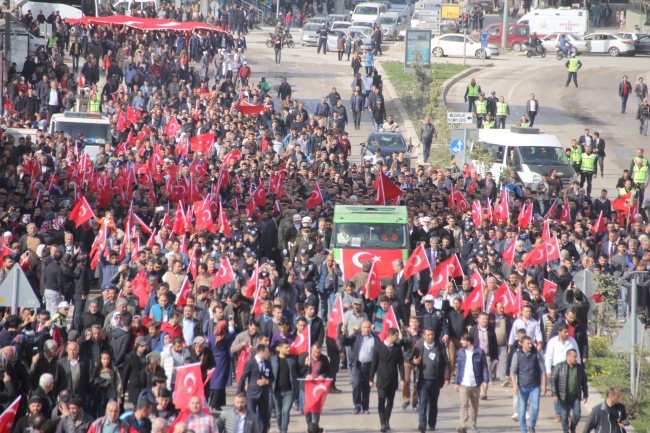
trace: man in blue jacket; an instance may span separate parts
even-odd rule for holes
[[[319,282],[317,287],[321,300],[321,317],[324,318],[328,317],[328,299],[329,301],[329,309],[333,308],[336,293],[338,292],[338,278],[342,277],[342,272],[336,263],[335,263],[333,255],[329,254],[327,257],[321,269]]]
[[[474,345],[474,339],[472,335],[468,333],[464,333],[460,338],[462,348],[457,351],[457,361],[455,383],[455,389],[460,395],[460,425],[456,428],[457,433],[467,433],[468,429],[475,433],[479,433],[476,425],[478,412],[480,391],[483,387],[483,392],[487,394],[489,375],[487,361],[485,352],[479,347]],[[468,405],[470,410],[468,415]]]

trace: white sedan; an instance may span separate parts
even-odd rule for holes
[[[566,38],[571,45],[577,52],[579,54],[590,52],[591,48],[591,41],[586,41],[577,36],[573,34],[565,34]],[[556,51],[560,34],[556,33],[554,34],[548,35],[542,39],[542,44],[548,52],[554,52]]]
[[[593,33],[584,37],[583,40],[590,42],[591,48],[590,53],[595,54],[609,54],[610,56],[629,55],[635,55],[635,49],[634,42],[630,39],[611,34],[603,33]]]
[[[464,45],[465,45],[465,52],[467,57],[486,58],[499,54],[499,50],[497,46],[493,44],[488,44],[488,48],[484,51],[481,47],[481,42],[469,36],[465,36],[466,40],[466,44],[464,44],[464,38],[463,34],[455,34],[451,33],[431,38],[432,55],[436,57],[441,56],[463,56]]]

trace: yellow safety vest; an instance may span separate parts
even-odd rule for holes
[[[642,166],[648,166],[648,162],[647,158],[643,157],[634,157],[633,162],[634,165],[636,165],[636,162],[640,160],[642,162]]]
[[[570,150],[571,151],[570,160],[573,163],[579,163],[581,159],[582,151],[581,147],[579,146],[577,147],[571,147]]]
[[[89,108],[89,112],[92,113],[100,113],[100,109],[101,101],[97,100],[93,101],[94,100],[89,100],[88,106]]]
[[[496,105],[496,115],[499,116],[507,116],[508,114],[508,104],[505,102],[497,102]]]
[[[485,100],[481,101],[479,100],[475,102],[475,106],[476,114],[480,115],[487,114],[487,100],[483,99]]]
[[[478,97],[479,95],[479,89],[481,87],[477,84],[474,85],[470,84],[467,86],[468,96],[469,97]]]
[[[632,193],[630,201],[630,209],[634,204],[634,200],[636,197],[637,193],[635,189],[634,188],[630,191],[627,191],[624,187],[619,189],[619,197],[627,194],[631,192]]]
[[[530,122],[521,122],[521,127],[530,127]]]
[[[489,122],[486,120],[484,120],[482,124],[483,125],[483,129],[493,129],[495,126],[495,122],[492,120],[489,121]]]
[[[581,158],[581,168],[580,166],[581,171],[585,172],[589,172],[591,173],[595,172],[595,163],[597,156],[597,155],[593,153],[589,154],[585,153],[582,153]]]
[[[578,59],[574,58],[571,58],[569,61],[569,69],[568,67],[569,72],[577,72],[579,68],[579,63]]]
[[[632,179],[636,185],[644,185],[646,181],[648,173],[648,166],[641,166],[640,168],[636,165],[634,165],[632,175]]]

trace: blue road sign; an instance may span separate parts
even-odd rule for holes
[[[456,155],[459,151],[461,151],[465,150],[465,142],[462,140],[452,140],[450,144],[450,149],[452,154]]]
[[[481,47],[483,49],[487,49],[488,45],[489,35],[490,37],[489,33],[485,32],[482,32],[480,35]]]

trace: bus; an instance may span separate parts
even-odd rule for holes
[[[335,260],[343,272],[343,280],[348,280],[361,271],[364,261],[377,262],[376,268],[383,286],[387,285],[393,276],[392,262],[396,259],[407,260],[409,253],[409,237],[407,208],[402,206],[341,206],[335,206],[331,245]]]
[[[64,0],[66,1],[57,0],[51,1],[43,0],[37,1],[29,1],[21,6],[21,13],[26,14],[30,9],[35,18],[41,10],[46,18],[53,12],[59,11],[61,18],[71,18],[94,17],[112,15],[111,8],[111,4],[109,0]]]

